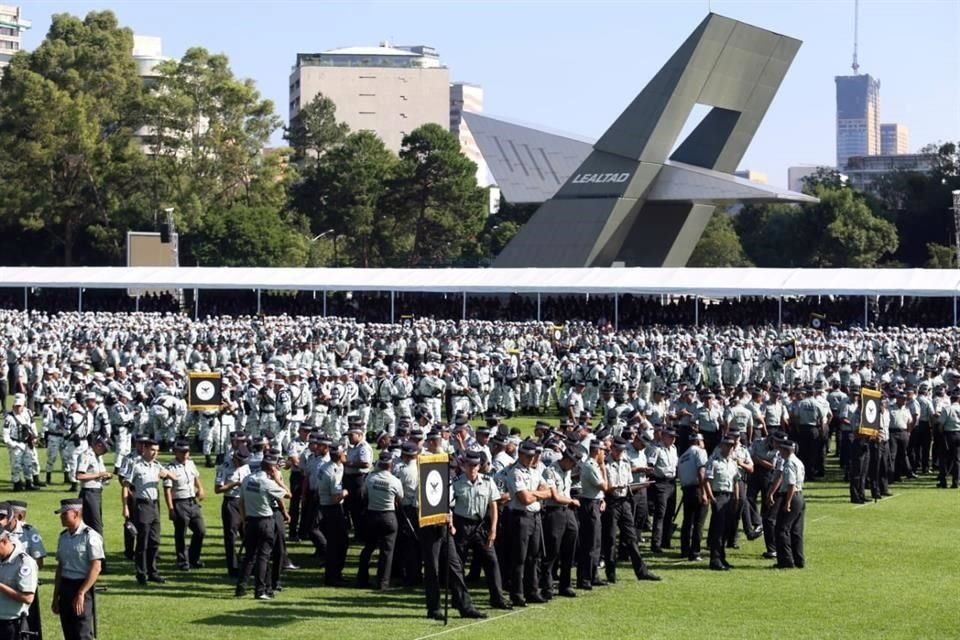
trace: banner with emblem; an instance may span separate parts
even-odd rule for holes
[[[408,315],[400,315],[401,325],[404,329],[408,329],[412,328],[415,317],[412,313]]]
[[[816,313],[811,313],[809,323],[810,328],[814,329],[818,331],[825,332],[828,327],[827,317],[825,315]]]
[[[859,426],[857,430],[857,435],[863,437],[874,438],[879,437],[882,395],[880,391],[862,387],[860,397],[860,415]]]
[[[784,363],[787,364],[797,359],[797,344],[795,339],[792,339],[780,344],[780,349],[783,356]]]
[[[222,396],[222,374],[218,372],[202,372],[190,371],[188,375],[188,387],[187,400],[188,408],[193,411],[220,410],[223,401]]]
[[[439,454],[423,454],[418,457],[419,482],[418,487],[418,518],[420,527],[446,524],[450,507],[449,500],[449,456],[445,453]]]

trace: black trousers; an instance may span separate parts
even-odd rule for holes
[[[285,528],[285,524],[282,512],[278,508],[274,508],[273,512],[274,524],[274,536],[273,547],[271,551],[270,564],[270,584],[273,591],[280,585],[280,578],[282,569],[289,563],[289,558],[287,552],[286,540],[284,534]]]
[[[36,640],[42,640],[43,636],[42,634],[41,613],[40,585],[38,585],[34,594],[34,599],[28,610],[27,617],[27,626],[30,632],[36,634]]]
[[[319,506],[319,516],[320,526],[326,542],[325,555],[325,578],[328,583],[342,579],[342,572],[345,564],[348,546],[347,531],[347,525],[342,506],[338,505]]]
[[[905,430],[891,430],[889,444],[890,448],[890,476],[895,481],[899,481],[902,477],[913,475],[913,470],[910,461],[910,457],[908,453],[909,443],[909,433]]]
[[[821,429],[815,425],[801,425],[796,428],[797,454],[804,466],[809,472],[811,476],[822,475],[824,468],[824,455],[823,446],[821,440]]]
[[[301,532],[301,504],[303,473],[300,469],[293,469],[290,474],[290,487],[291,495],[289,511],[290,522],[289,523],[289,537],[294,540],[302,537]]]
[[[93,627],[94,595],[92,590],[87,592],[84,597],[84,606],[82,615],[76,615],[73,603],[76,596],[83,584],[84,580],[74,580],[62,578],[58,595],[59,614],[64,640],[94,640]]]
[[[175,547],[177,564],[182,567],[197,564],[200,560],[202,547],[206,532],[205,524],[200,504],[194,499],[186,499],[174,500],[174,509],[173,518]],[[188,552],[186,546],[186,532],[189,528],[191,535],[191,539]]]
[[[366,518],[364,545],[359,557],[358,572],[358,585],[362,586],[369,583],[369,564],[374,550],[379,550],[377,570],[377,588],[386,589],[390,584],[393,556],[398,530],[397,514],[393,511],[367,511]]]
[[[424,581],[427,611],[432,612],[441,610],[440,588],[441,584],[441,575],[444,570],[443,562],[446,564],[446,577],[454,607],[461,612],[471,609],[473,605],[464,580],[462,563],[456,550],[454,540],[446,526],[431,526],[421,528],[419,534],[421,553],[424,563]]]
[[[703,528],[707,513],[707,506],[702,503],[698,485],[682,486],[682,497],[683,519],[681,525],[681,554],[686,557],[691,558],[699,554],[701,550]]]
[[[932,430],[929,421],[920,421],[911,433],[909,446],[912,466],[915,472],[920,468],[925,474],[930,468],[930,453]]]
[[[20,640],[21,636],[21,631],[25,629],[24,622],[20,617],[12,620],[0,620],[0,640]]]
[[[510,545],[510,594],[513,599],[522,600],[525,596],[537,594],[539,590],[539,560],[541,552],[542,532],[540,514],[512,509],[505,533]]]
[[[132,515],[132,519],[137,531],[135,547],[135,560],[136,572],[138,576],[150,576],[158,574],[157,562],[160,540],[160,520],[157,502],[148,500],[136,500],[134,505],[135,509]]]
[[[366,474],[358,474],[348,475],[344,474],[342,481],[343,488],[347,490],[348,494],[343,504],[356,538],[361,541],[365,541],[366,514],[366,495],[365,482]]]
[[[877,440],[871,440],[869,446],[869,467],[871,494],[875,499],[885,494],[889,493],[888,481],[889,477],[889,448],[887,442],[881,442]]]
[[[299,531],[298,535],[301,539],[306,538],[310,540],[314,547],[315,553],[319,558],[325,558],[327,541],[321,525],[321,516],[318,497],[315,491],[308,491],[304,499],[303,509],[300,515]],[[291,538],[293,535],[293,529],[291,529]],[[296,503],[292,500],[291,505]]]
[[[456,532],[454,540],[460,559],[461,565],[465,565],[468,554],[472,553],[480,562],[485,575],[491,603],[504,602],[504,595],[498,560],[495,550],[487,545],[489,533],[489,523],[486,519],[470,520],[454,514],[454,524]]]
[[[232,577],[236,577],[239,570],[239,564],[237,554],[237,544],[243,529],[243,522],[240,511],[240,497],[224,497],[221,507],[221,517],[227,572]]]
[[[765,509],[762,513],[764,531],[763,533],[766,552],[773,553],[777,552],[776,537],[776,529],[782,498],[781,494],[775,494],[773,503],[769,504],[767,500],[767,496],[770,486],[764,488],[763,500]]]
[[[79,496],[82,501],[82,519],[84,523],[99,534],[103,535],[102,498],[102,489],[94,489],[82,488],[80,492]]]
[[[641,532],[645,530],[649,525],[648,520],[649,512],[647,494],[646,489],[640,489],[633,492],[634,514],[634,521],[639,541],[642,536]]]
[[[851,435],[848,440],[848,474],[850,499],[852,503],[861,503],[865,502],[870,463],[870,446],[868,441],[862,438],[857,438]]]
[[[708,543],[710,551],[710,565],[722,564],[726,562],[725,551],[731,525],[737,526],[736,502],[731,492],[715,492],[711,518],[708,533]]]
[[[415,586],[422,583],[422,565],[419,538],[418,510],[415,506],[403,506],[398,523],[399,529],[397,537],[397,552],[394,565],[395,573],[401,574],[404,586]],[[466,560],[462,552],[460,557],[465,564]],[[460,535],[459,526],[457,526],[458,536]]]
[[[270,582],[270,562],[276,535],[276,526],[273,514],[269,516],[257,517],[247,517],[244,526],[244,541],[245,553],[238,580],[238,586],[245,587],[252,573],[254,578],[255,595],[260,595],[268,591],[268,586]]]
[[[571,506],[545,507],[542,522],[544,537],[544,556],[540,578],[540,586],[542,591],[550,595],[554,593],[553,571],[558,568],[559,589],[563,590],[572,588],[571,576],[576,554],[579,529],[577,514]]]
[[[651,540],[651,550],[658,551],[663,547],[669,547],[673,527],[672,520],[676,503],[675,488],[675,483],[673,479],[667,480],[658,480],[648,489],[648,498],[652,515]]]
[[[942,444],[940,452],[940,467],[939,480],[940,484],[945,484],[947,476],[951,476],[952,486],[956,487],[960,482],[960,432],[943,432],[941,440]]]
[[[616,572],[617,554],[620,546],[624,547],[628,552],[634,572],[638,577],[648,571],[639,550],[634,522],[633,503],[629,496],[608,498],[606,508],[601,517],[601,550],[605,563],[605,571],[607,578],[611,581],[615,580]]]
[[[579,521],[578,552],[577,557],[577,578],[579,586],[589,586],[593,579],[595,570],[599,565],[601,550],[601,538],[602,530],[600,508],[600,501],[580,497],[580,506],[578,513]]]
[[[776,531],[777,551],[777,565],[784,568],[803,568],[805,564],[803,538],[804,530],[805,504],[802,493],[795,493],[789,504],[790,511],[786,511],[787,505],[786,500],[781,500],[781,504],[777,519]]]

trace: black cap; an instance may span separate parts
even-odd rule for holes
[[[9,515],[10,511],[10,505],[6,502],[0,502],[0,515],[5,517]]]
[[[630,443],[625,439],[621,437],[616,437],[613,442],[613,446],[617,449],[622,451],[627,449]]]
[[[672,427],[665,427],[661,432],[662,435],[666,435],[674,437],[678,436],[676,430]]]
[[[185,440],[177,440],[174,445],[173,450],[176,452],[189,452],[190,448],[189,441]]]
[[[483,459],[481,452],[472,450],[469,450],[464,453],[462,457],[462,463],[470,465],[478,465],[482,463]]]
[[[722,444],[734,445],[739,439],[729,433],[722,438],[721,443]]]
[[[261,466],[265,464],[276,465],[279,463],[279,458],[271,452],[264,455],[261,461]]]
[[[26,511],[28,507],[27,502],[20,500],[8,500],[7,503],[11,510],[12,511]]]
[[[442,437],[441,432],[436,430],[432,430],[426,435],[426,439],[430,440],[435,439],[441,439]]]
[[[415,442],[411,441],[407,441],[402,444],[401,451],[402,455],[417,455],[419,452],[419,446]]]
[[[60,503],[61,507],[53,512],[58,515],[70,510],[82,511],[83,503],[81,499],[77,498],[71,498],[67,499],[62,499]]]
[[[242,462],[249,459],[249,453],[243,448],[239,448],[233,452],[233,456]]]
[[[537,453],[537,445],[534,441],[530,440],[524,440],[519,447],[519,453],[527,455],[533,455]]]
[[[378,465],[388,465],[393,462],[394,457],[389,450],[381,451],[378,457]]]

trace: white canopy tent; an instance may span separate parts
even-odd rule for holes
[[[785,297],[821,295],[943,297],[955,299],[954,320],[956,324],[956,299],[960,292],[960,271],[912,269],[774,269],[740,268],[723,269],[663,268],[390,269],[153,267],[0,267],[0,288],[170,289],[344,291],[422,292],[473,294],[514,293],[545,295],[572,294],[647,295],[678,295],[714,298],[745,296]],[[82,290],[78,299],[82,306]]]

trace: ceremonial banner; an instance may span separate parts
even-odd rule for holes
[[[826,315],[813,313],[810,316],[809,326],[814,329],[822,332],[827,330],[828,325]]]
[[[795,338],[781,344],[780,348],[783,355],[784,363],[787,364],[797,359],[797,347]]]
[[[187,400],[188,408],[195,411],[216,410],[220,409],[222,404],[222,374],[218,372],[188,372],[188,393]]]
[[[440,454],[421,454],[418,458],[419,479],[418,494],[418,514],[420,527],[446,524],[449,511],[449,456],[445,453]]]
[[[880,419],[882,396],[881,392],[873,389],[862,388],[860,398],[860,423],[856,434],[864,437],[875,438],[879,436],[880,426]]]

